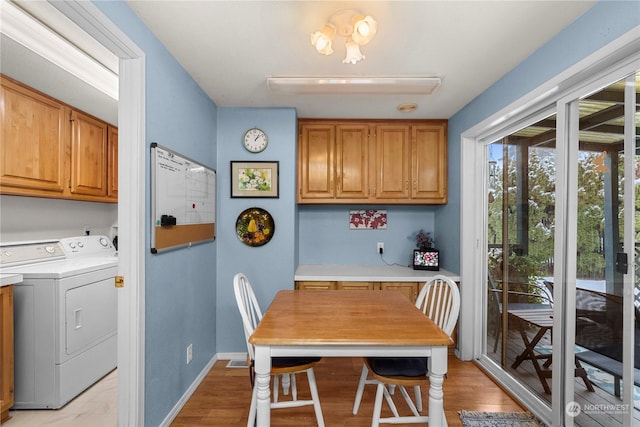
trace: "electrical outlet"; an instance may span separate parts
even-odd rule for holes
[[[191,344],[189,344],[187,348],[187,356],[186,354],[187,360],[187,364],[190,364],[192,360],[193,356],[193,345]]]
[[[384,252],[384,243],[382,242],[378,242],[377,245],[377,251],[379,254],[383,254]]]

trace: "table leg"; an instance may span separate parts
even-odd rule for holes
[[[270,347],[266,346],[255,346],[255,386],[257,389],[257,412],[256,425],[259,427],[266,427],[270,426],[270,380],[271,364]]]
[[[428,360],[429,382],[429,393],[428,406],[429,426],[440,427],[446,426],[447,422],[444,414],[443,399],[443,385],[444,377],[447,371],[447,347],[441,346],[432,348],[432,355]]]
[[[531,360],[534,368],[542,384],[545,393],[550,394],[551,390],[545,378],[545,374],[542,369],[538,361],[539,357],[535,355],[534,348],[544,335],[549,328],[541,327],[537,333],[531,341],[529,341],[525,328],[522,321],[518,319],[518,329],[525,346],[524,351],[519,355],[511,366],[514,369],[518,367],[524,360]],[[545,355],[539,358],[548,358],[550,355]]]

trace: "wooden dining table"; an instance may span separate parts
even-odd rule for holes
[[[272,357],[301,357],[305,356],[338,357],[368,357],[373,356],[396,357],[429,357],[428,368],[429,375],[428,412],[430,426],[439,427],[445,425],[443,402],[443,383],[447,368],[448,347],[452,342],[451,338],[430,319],[417,309],[405,295],[396,291],[327,290],[319,291],[306,290],[302,291],[285,290],[278,292],[263,318],[249,340],[255,347],[255,367],[257,394],[257,426],[270,426],[270,374]],[[355,397],[357,384],[353,384]]]

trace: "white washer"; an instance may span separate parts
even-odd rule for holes
[[[81,236],[56,240],[0,244],[0,266],[5,273],[21,273],[24,281],[14,285],[14,356],[15,372],[14,379],[15,409],[58,409],[115,368],[117,363],[117,294],[114,283],[118,264],[116,251],[109,239],[104,236]]]

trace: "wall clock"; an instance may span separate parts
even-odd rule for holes
[[[243,144],[246,149],[250,152],[254,153],[258,153],[262,151],[267,147],[268,143],[268,138],[265,132],[258,128],[251,128],[245,132],[243,139]]]

